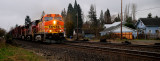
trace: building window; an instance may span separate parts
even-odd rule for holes
[[[148,33],[152,33],[152,31],[150,29]]]
[[[156,34],[160,33],[159,32],[159,30],[155,30]]]

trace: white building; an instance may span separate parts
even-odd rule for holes
[[[104,29],[104,30],[100,32],[101,36],[105,35],[109,33],[121,33],[121,22],[116,22],[112,24],[105,24],[106,29]],[[122,32],[125,33],[131,32],[135,39],[136,36],[137,38],[137,34],[136,30],[122,25]]]

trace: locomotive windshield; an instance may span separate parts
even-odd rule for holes
[[[45,17],[44,20],[47,21],[52,20],[54,18],[52,17]]]
[[[55,20],[62,20],[62,18],[60,17],[54,17]]]

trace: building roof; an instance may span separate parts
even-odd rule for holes
[[[100,32],[100,33],[107,32],[105,33],[112,32],[120,32],[120,30],[117,30],[122,27],[119,25],[116,26],[114,26],[106,29]],[[123,25],[122,28],[122,32],[127,32],[136,31],[136,30]]]
[[[118,27],[119,25],[120,27],[121,22],[115,22],[111,24],[107,24],[103,25],[105,26],[105,29],[99,33],[104,32],[109,32],[114,29]]]
[[[141,18],[138,20],[141,20],[145,26],[160,26],[160,18]]]
[[[136,32],[136,30],[123,25],[122,28],[122,32]],[[113,32],[121,32],[121,27],[119,25],[118,27],[110,31]]]
[[[105,33],[112,32],[113,32],[113,30],[120,28],[121,24],[121,22],[116,22],[112,24],[106,24],[105,27],[107,28],[102,31],[99,33],[107,32]],[[131,30],[136,31],[133,29],[125,26],[121,26],[127,28]],[[123,30],[123,32],[129,31],[127,30]],[[122,24],[125,24],[125,22],[122,22]]]
[[[104,28],[108,28],[116,26],[122,23],[120,22],[115,22],[112,24],[107,24],[103,25],[106,27]]]
[[[100,32],[100,33],[103,32],[112,32],[110,31],[118,27],[119,26],[121,25],[116,25],[118,26],[114,26],[107,28]]]

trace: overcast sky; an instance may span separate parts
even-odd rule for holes
[[[42,11],[46,11],[44,12],[48,14],[50,13],[53,13],[60,14],[63,9],[66,8],[67,11],[68,4],[71,3],[73,6],[75,1],[76,0],[0,0],[0,27],[6,29],[8,32],[10,28],[15,26],[16,24],[21,25],[23,26],[26,15],[29,15],[32,21],[40,18]],[[103,10],[103,12],[107,10],[107,7],[110,10],[111,16],[114,15],[116,15],[121,12],[120,7],[121,9],[121,0],[77,0],[77,3],[80,4],[81,7],[84,14],[85,14],[85,18],[87,18],[88,12],[90,8],[90,5],[93,4],[96,6],[97,16],[98,17],[99,17],[100,11]],[[152,15],[153,17],[157,15],[159,18],[160,16],[160,0],[123,0],[123,13],[126,6],[126,4],[130,4],[135,3],[137,6],[137,10],[143,10],[141,11],[136,12],[136,18],[139,19],[137,18],[147,17],[148,13],[152,13]]]

